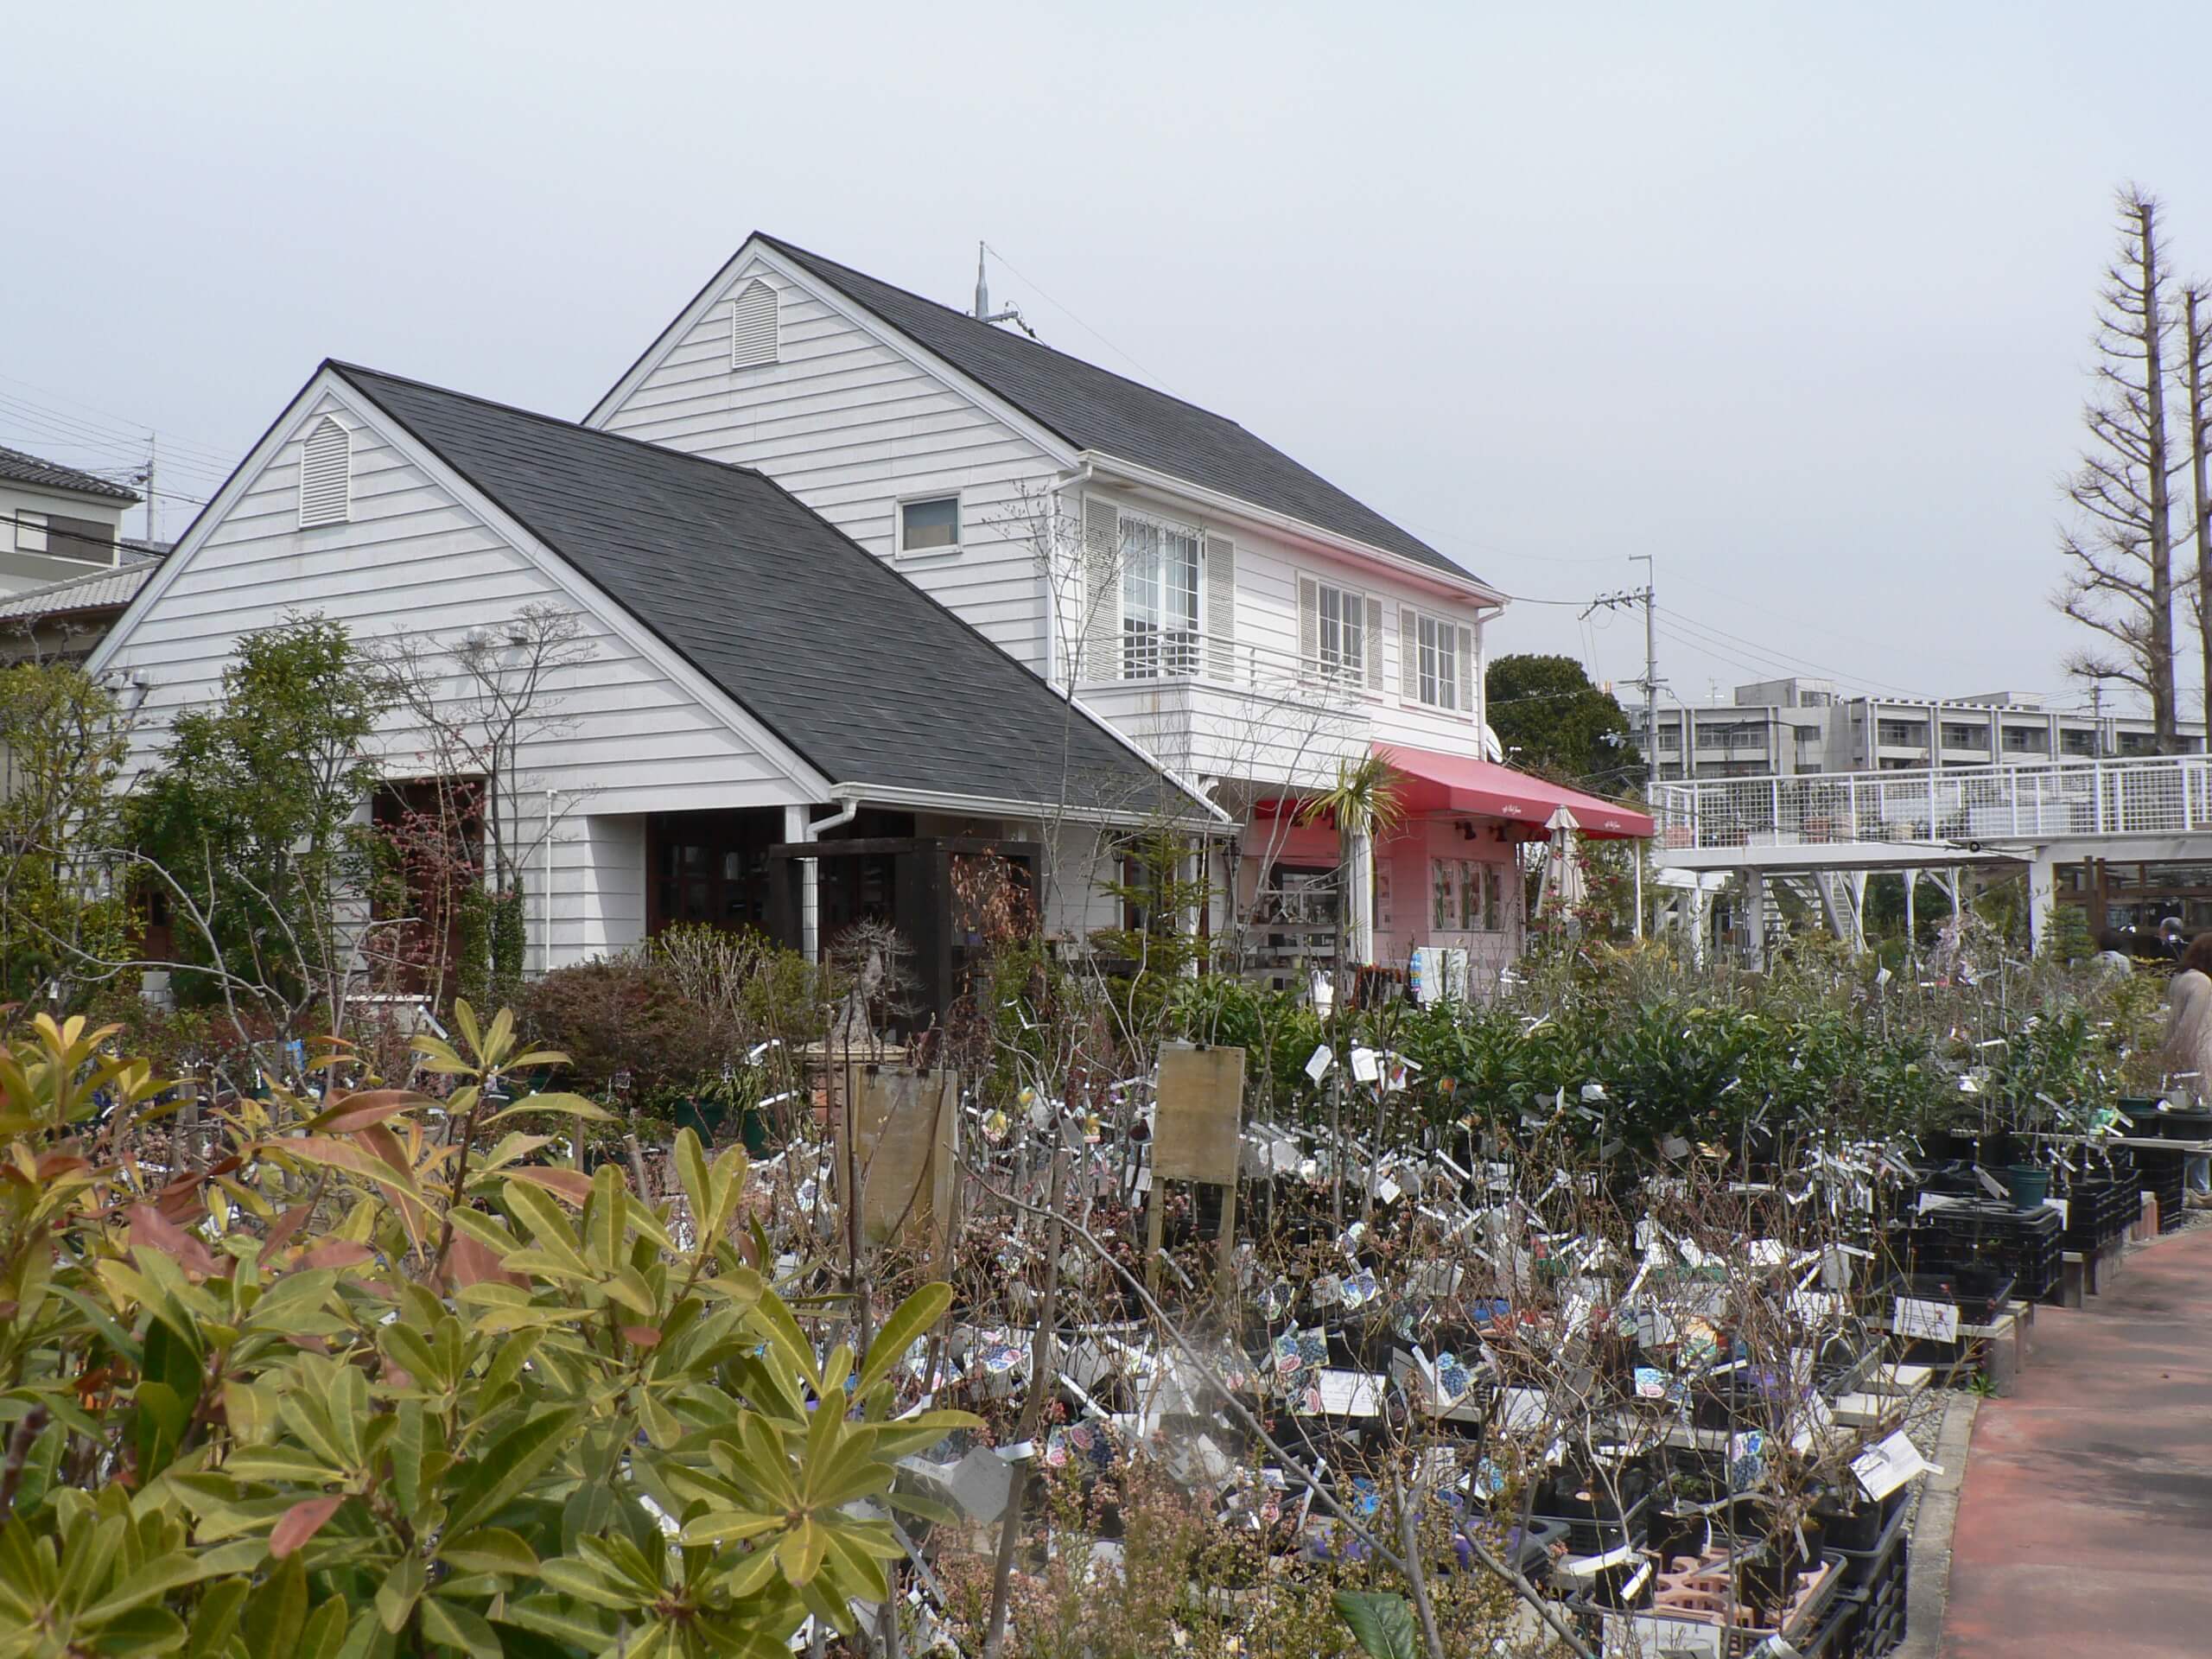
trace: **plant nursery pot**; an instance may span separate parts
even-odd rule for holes
[[[2049,1195],[2051,1171],[2045,1166],[2015,1163],[2005,1169],[2004,1178],[2015,1210],[2031,1211],[2041,1207]]]
[[[2158,1119],[2158,1132],[2162,1138],[2170,1140],[2193,1141],[2212,1138],[2212,1112],[2177,1110],[2165,1113]]]

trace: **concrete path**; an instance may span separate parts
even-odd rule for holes
[[[2212,1227],[2199,1227],[2133,1255],[2113,1289],[2080,1311],[2038,1308],[2030,1357],[2013,1398],[1985,1402],[1977,1418],[1953,1541],[1949,1598],[1940,1652],[1947,1659],[2202,1659],[2212,1653]]]

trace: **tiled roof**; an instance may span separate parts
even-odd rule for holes
[[[159,563],[156,559],[139,559],[116,568],[93,571],[0,599],[0,622],[20,622],[58,616],[101,612],[118,612],[129,604]]]
[[[1143,816],[1161,810],[1185,819],[1211,812],[1090,715],[761,474],[352,365],[332,365],[336,372],[836,784]]]
[[[137,502],[141,498],[129,488],[89,473],[53,462],[18,450],[0,446],[0,480],[130,503]]]

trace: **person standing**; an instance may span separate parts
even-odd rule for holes
[[[2168,1077],[2186,1090],[2189,1099],[2201,1110],[2212,1098],[2212,930],[2190,939],[2182,958],[2182,967],[2170,982],[2168,1033],[2160,1055]],[[2212,1155],[2190,1155],[2185,1165],[2186,1205],[2191,1208],[2212,1207]]]

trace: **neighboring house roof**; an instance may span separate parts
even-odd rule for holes
[[[129,488],[89,473],[53,462],[18,450],[0,446],[0,480],[130,503],[137,502],[141,498]]]
[[[1214,815],[1088,712],[1064,699],[1009,655],[761,474],[359,367],[334,363],[329,366],[535,537],[643,623],[833,783],[1098,811]]]
[[[0,599],[0,624],[16,624],[98,613],[118,613],[131,601],[149,575],[158,568],[158,560],[145,557],[116,567],[77,575]]]

